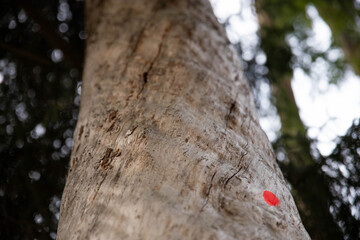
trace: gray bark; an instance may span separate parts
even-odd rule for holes
[[[107,0],[88,0],[86,4],[86,22],[89,35],[87,45],[80,114],[74,137],[74,145],[66,185],[62,199],[58,236],[58,240],[79,239],[310,239],[301,222],[292,197],[276,162],[270,143],[259,125],[251,91],[242,73],[237,55],[226,39],[224,31],[215,19],[209,4],[206,0],[189,1],[183,0],[164,1],[136,0],[131,1]],[[268,206],[262,196],[264,189],[274,192],[281,202],[276,206]]]

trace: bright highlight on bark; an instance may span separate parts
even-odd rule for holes
[[[276,206],[279,202],[278,198],[271,192],[269,191],[264,191],[263,195],[264,199],[268,205],[269,204],[271,206]]]

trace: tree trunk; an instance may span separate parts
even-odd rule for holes
[[[86,6],[88,38],[85,64],[81,108],[77,127],[74,136],[74,146],[62,202],[58,234],[58,240],[79,239],[310,239],[301,222],[292,197],[277,164],[269,142],[259,125],[250,89],[239,67],[239,60],[212,13],[209,3],[205,0],[188,1],[184,0],[160,1],[139,0],[129,1],[107,0],[88,1]],[[275,193],[280,202],[275,206],[270,206],[263,200],[263,193],[266,189]]]

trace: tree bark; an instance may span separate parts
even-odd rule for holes
[[[214,17],[209,3],[205,0],[192,1],[188,0],[159,1],[139,0],[129,1],[107,0],[88,1],[86,5],[86,25],[89,36],[87,44],[80,115],[74,137],[74,146],[62,202],[58,232],[58,239],[228,239],[310,239],[301,222],[292,197],[277,164],[269,142],[259,125],[251,92],[239,66],[239,60],[226,38],[224,31]],[[275,193],[280,202],[277,206],[268,206],[262,197],[265,189]]]

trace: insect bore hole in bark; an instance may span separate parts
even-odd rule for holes
[[[148,79],[147,80],[148,76],[148,72],[144,72],[143,75],[143,80],[145,84],[147,83]]]

